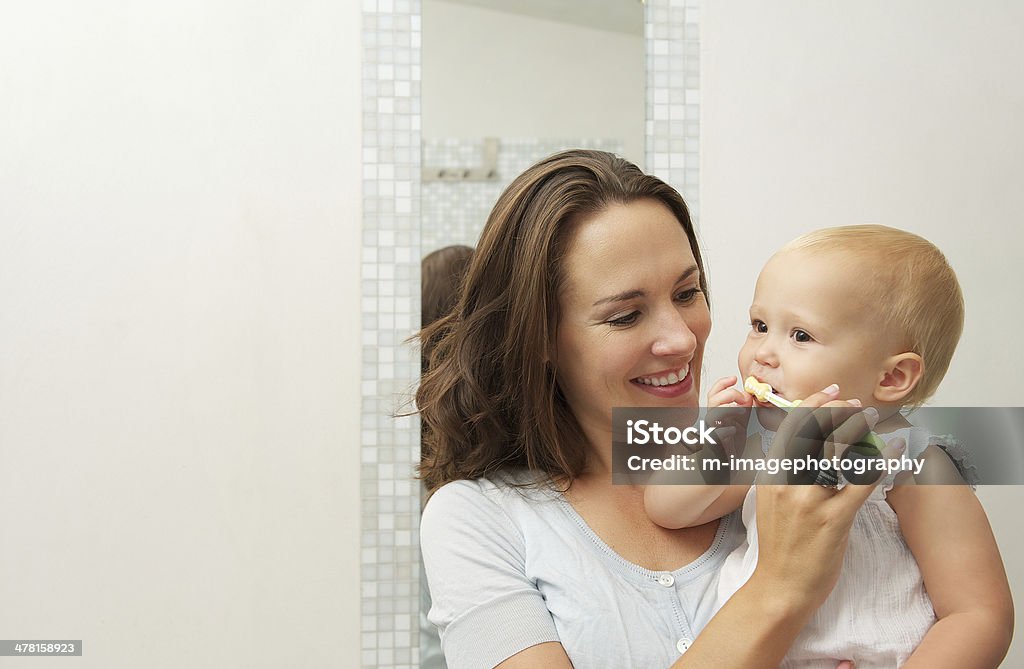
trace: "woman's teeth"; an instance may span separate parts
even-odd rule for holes
[[[688,371],[688,365],[679,370],[671,372],[667,375],[658,377],[638,377],[637,382],[647,385],[658,386],[665,386],[674,384],[686,378]]]

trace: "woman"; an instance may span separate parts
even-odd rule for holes
[[[643,487],[611,485],[611,406],[697,406],[702,356],[711,325],[705,272],[687,208],[675,190],[611,154],[579,150],[554,155],[524,172],[501,195],[484,229],[455,312],[423,332],[424,346],[433,352],[416,398],[427,429],[420,474],[433,494],[423,513],[421,539],[433,607],[429,617],[440,628],[449,667],[553,668],[620,667],[766,667],[778,664],[792,640],[835,583],[853,515],[870,492],[869,486],[848,486],[839,492],[819,486],[764,486],[757,491],[761,554],[755,576],[712,618],[713,595],[721,561],[742,537],[735,515],[695,528],[668,531],[653,524],[643,510]],[[836,439],[858,438],[868,430],[864,418],[833,389],[807,397],[804,406],[838,406]],[[783,440],[798,426],[782,425]]]

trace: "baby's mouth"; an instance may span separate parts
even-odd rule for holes
[[[665,374],[650,376],[643,376],[632,379],[631,382],[643,385],[648,385],[657,387],[674,385],[684,380],[688,374],[689,370],[689,363],[681,368]]]
[[[790,399],[783,390],[768,382],[767,382],[761,377],[755,374],[749,374],[747,378],[751,377],[761,384],[766,384],[774,394],[784,399]],[[746,391],[753,396],[756,405],[762,407],[774,407],[774,405],[766,401],[759,400],[755,394]]]

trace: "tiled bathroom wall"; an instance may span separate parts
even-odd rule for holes
[[[527,168],[546,156],[568,148],[588,148],[621,153],[622,141],[613,139],[503,139],[498,140],[498,157],[496,167],[496,176],[493,180],[433,181],[421,183],[421,209],[420,250],[423,255],[451,244],[475,245],[486,220],[499,195],[512,180]],[[448,139],[423,138],[423,164],[427,166],[457,169],[481,164],[484,153],[484,140]]]
[[[503,140],[499,158],[500,180],[473,185],[474,206],[455,218],[443,213],[452,192],[442,188],[471,187],[467,184],[421,181],[424,151],[432,162],[475,150],[471,145],[422,141],[420,129],[420,0],[363,0],[363,223],[362,246],[361,571],[361,666],[418,669],[418,550],[419,486],[413,477],[419,449],[418,419],[405,413],[419,370],[418,350],[406,341],[419,327],[419,262],[423,254],[448,243],[472,243],[501,186],[537,159],[574,143],[615,151],[618,147],[605,140]],[[679,188],[699,221],[699,0],[647,0],[645,26],[647,53],[646,169]]]
[[[413,475],[419,449],[419,421],[413,416],[394,417],[416,380],[419,368],[418,352],[404,341],[417,329],[419,319],[420,191],[420,0],[365,0],[363,18],[363,219],[362,254],[361,561],[361,662],[364,667],[418,668],[418,541],[419,493]]]
[[[645,24],[647,79],[646,169],[680,191],[688,205],[695,223],[699,225],[699,193],[700,53],[700,0],[647,0]]]

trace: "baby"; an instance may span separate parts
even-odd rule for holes
[[[935,391],[947,369],[963,328],[963,300],[957,278],[939,249],[917,235],[883,226],[851,226],[820,230],[793,240],[768,261],[758,279],[750,312],[751,329],[738,359],[741,376],[769,384],[781,397],[794,401],[836,383],[843,397],[859,400],[873,429],[895,452],[905,447],[904,457],[926,462],[919,476],[906,471],[886,476],[860,510],[851,531],[841,576],[833,592],[796,639],[781,667],[834,669],[838,660],[854,660],[857,669],[908,667],[997,667],[1008,647],[1013,625],[1012,605],[1002,562],[983,509],[968,485],[913,485],[960,478],[948,453],[957,451],[952,441],[912,426],[899,410],[920,405]],[[676,528],[704,524],[741,506],[748,539],[729,556],[720,574],[719,601],[724,602],[747,581],[757,565],[756,495],[753,486],[650,486],[645,491],[646,512],[661,526]],[[716,381],[709,394],[708,405],[754,407],[760,428],[747,440],[747,452],[763,458],[786,411],[758,401],[736,387],[737,376]]]

